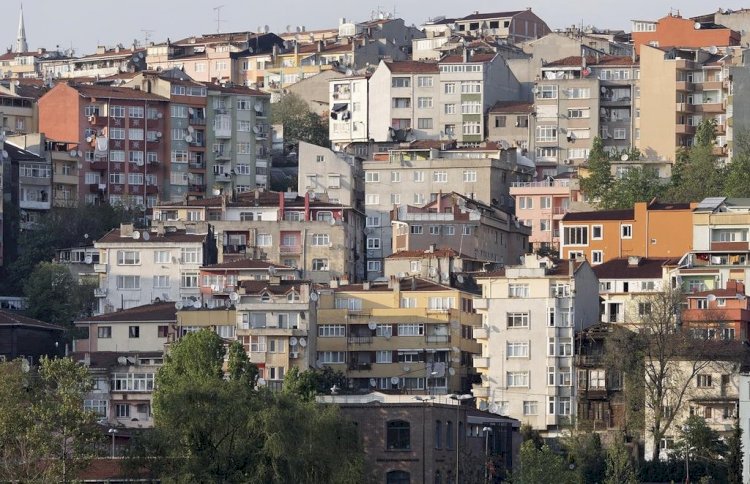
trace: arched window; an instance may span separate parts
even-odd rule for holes
[[[410,474],[405,471],[396,470],[386,473],[386,484],[410,484]]]
[[[387,450],[410,450],[410,426],[409,422],[398,420],[387,422]]]

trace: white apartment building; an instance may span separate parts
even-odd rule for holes
[[[329,81],[329,104],[330,108],[329,135],[332,145],[336,151],[340,151],[350,143],[367,143],[369,139],[368,110],[368,78],[364,76],[353,76],[351,77],[337,78]]]
[[[99,301],[98,313],[106,313],[148,304],[157,301],[194,301],[200,297],[199,270],[201,266],[217,262],[212,230],[208,224],[188,223],[183,230],[162,225],[153,231],[134,229],[132,224],[122,224],[120,228],[111,230],[93,245],[99,250],[99,263],[93,268],[99,276],[99,288],[95,289],[95,294]]]
[[[299,145],[298,168],[298,193],[313,193],[316,199],[322,199],[326,197],[329,202],[357,208],[362,210],[364,201],[364,173],[361,159],[343,152],[300,141]]]
[[[586,261],[562,261],[555,266],[550,259],[527,254],[522,265],[514,266],[477,276],[477,281],[482,288],[482,297],[474,299],[474,307],[483,319],[483,327],[474,329],[474,337],[482,344],[482,355],[474,358],[474,366],[481,374],[482,384],[474,386],[473,392],[480,408],[516,418],[548,435],[556,435],[563,426],[570,423],[576,408],[574,360],[574,333],[597,323],[599,310],[597,278]]]

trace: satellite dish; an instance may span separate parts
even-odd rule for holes
[[[77,151],[77,156],[80,157],[84,156],[83,155],[83,152],[80,150]]]
[[[193,139],[193,137],[189,135],[188,135],[183,139],[188,143],[192,143]]]
[[[92,264],[93,260],[93,259],[91,255],[87,255],[85,258],[85,263],[88,264]]]
[[[215,189],[212,191],[213,195],[217,196],[221,194],[221,190],[217,189]]]
[[[702,26],[700,22],[695,22],[694,25],[694,29],[698,30],[701,29]]]
[[[492,413],[498,413],[499,408],[497,404],[493,403],[489,405],[489,411]]]
[[[133,239],[135,240],[139,240],[141,237],[141,233],[138,231],[133,231],[132,236]]]
[[[371,378],[369,381],[369,383],[371,387],[375,387],[377,384],[377,382],[375,378]]]
[[[317,293],[316,292],[312,292],[310,295],[310,300],[314,302],[318,301],[319,297]]]
[[[191,126],[190,125],[187,129],[189,133],[193,133],[194,132],[194,128]]]
[[[214,284],[211,284],[210,287],[213,292],[219,291],[218,290],[218,285]]]
[[[127,363],[127,358],[123,356],[119,356],[117,360],[120,365],[126,365]]]
[[[709,294],[706,298],[707,301],[712,302],[716,301],[717,298],[716,297],[714,294]]]
[[[371,330],[375,330],[377,327],[377,323],[373,321],[370,321],[368,324],[368,328]]]
[[[255,134],[259,134],[260,132],[260,130],[258,126],[254,126],[253,125],[252,130]]]
[[[274,276],[278,273],[277,272],[276,267],[275,267],[272,265],[268,267],[268,271],[269,275]]]
[[[351,69],[347,69],[345,72],[346,76],[352,76],[353,74],[353,70]]]
[[[142,237],[144,241],[146,241],[150,240],[150,236],[149,232],[145,231],[142,233]]]
[[[390,380],[393,385],[397,385],[399,382],[399,378],[395,376],[393,378],[392,376]]]
[[[182,310],[183,308],[183,303],[181,301],[177,301],[175,304],[175,308],[178,310]]]
[[[336,220],[333,216],[328,223],[333,226],[334,225],[336,224]]]
[[[406,364],[403,368],[403,371],[408,373],[409,371],[410,373],[411,368],[407,365]]]
[[[452,351],[455,353],[460,353],[460,349],[458,347],[454,346],[453,348],[452,346]]]
[[[486,411],[488,407],[488,405],[486,401],[480,401],[479,404],[479,409],[483,411]]]
[[[143,160],[139,160],[136,162],[137,166],[144,166],[144,162]]]
[[[230,300],[236,302],[239,298],[239,294],[236,292],[231,292],[229,296]]]
[[[254,104],[254,108],[257,112],[261,111],[263,106],[262,105],[260,102],[258,102]]]
[[[317,368],[322,368],[323,366],[323,364],[321,360],[319,358],[317,361],[316,359],[315,366]]]
[[[295,337],[291,337],[289,341],[290,346],[296,346],[298,343],[298,339]]]
[[[202,301],[197,300],[193,303],[193,307],[196,309],[200,309],[202,305],[201,302]]]
[[[266,382],[264,378],[260,377],[257,381],[258,385],[261,386],[265,385]]]
[[[72,150],[69,152],[69,156],[72,157],[76,157],[77,155],[77,150]]]
[[[628,154],[623,154],[621,157],[621,161],[628,161],[629,157]]]
[[[606,93],[607,91],[606,87],[601,86],[603,87],[600,88],[600,92],[602,93]]]
[[[457,281],[462,284],[464,283],[464,279],[463,275],[458,275],[457,277]]]
[[[450,367],[448,371],[451,376],[454,376],[456,372],[454,368]]]
[[[270,31],[270,29],[268,25],[264,25],[263,29],[263,33],[266,34]]]
[[[299,338],[299,345],[304,348],[305,347],[307,346],[307,342],[305,338],[304,337],[300,337],[302,338]]]

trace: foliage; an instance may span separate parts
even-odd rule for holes
[[[730,484],[742,484],[743,464],[742,433],[742,429],[739,424],[739,420],[735,422],[733,431],[727,440],[727,452],[725,461],[727,466],[727,482]]]
[[[716,134],[717,122],[715,118],[706,118],[700,122],[696,129],[694,141],[695,141],[695,146],[702,147],[711,147],[714,143],[716,139]]]
[[[95,413],[83,409],[83,399],[92,386],[87,369],[69,358],[53,359],[42,358],[38,368],[25,373],[20,360],[0,364],[0,481],[65,482],[75,475],[76,471],[87,466],[90,459],[95,455],[102,436],[96,425]]]
[[[742,198],[750,198],[750,132],[744,130],[735,132],[733,148],[734,148],[732,160],[726,170],[726,175],[724,181],[725,185],[722,194],[729,197]]]
[[[601,138],[597,136],[593,140],[589,155],[587,162],[588,168],[588,176],[580,181],[581,190],[585,193],[588,198],[592,200],[601,200],[610,190],[614,180],[611,171],[611,164],[609,159],[609,155],[605,152]]]
[[[73,320],[77,317],[91,312],[93,303],[93,289],[90,285],[81,286],[76,282],[67,267],[61,264],[50,262],[42,262],[33,270],[24,283],[24,294],[28,299],[29,306],[26,312],[28,316],[50,323],[71,328]]]
[[[707,197],[723,193],[725,177],[725,169],[717,163],[712,146],[697,145],[690,148],[686,161],[678,161],[673,168],[673,176],[666,197],[669,201],[678,202],[700,201]]]
[[[264,388],[256,389],[252,385],[257,369],[246,363],[247,357],[241,345],[232,345],[229,350],[228,375],[223,374],[224,351],[221,339],[209,329],[187,335],[172,346],[163,366],[157,375],[157,387],[154,394],[155,429],[139,436],[127,455],[126,466],[133,473],[146,469],[152,477],[167,482],[276,482],[325,482],[344,483],[361,481],[362,457],[354,425],[341,419],[336,407],[320,406],[311,401],[304,401],[291,392],[272,393]]]
[[[602,482],[605,472],[605,455],[599,434],[595,433],[575,433],[564,438],[563,443],[567,451],[569,460],[575,467],[575,471],[578,475],[581,482]]]
[[[603,195],[598,206],[603,209],[617,209],[632,208],[636,202],[648,202],[655,198],[660,198],[664,191],[664,185],[659,177],[657,170],[651,167],[634,167],[629,169],[623,177],[615,179],[609,191]]]
[[[535,252],[538,256],[543,257],[548,257],[555,261],[559,260],[559,250],[551,245],[546,246],[542,246],[538,248]]]
[[[523,424],[520,429],[520,434],[523,442],[531,441],[536,449],[541,449],[544,444],[544,440],[541,435],[539,431],[535,430],[531,425],[527,424]]]
[[[694,415],[687,418],[679,430],[680,437],[675,446],[674,454],[677,458],[687,455],[692,462],[701,462],[705,465],[709,462],[716,462],[726,454],[727,448],[726,444],[720,438],[719,433],[708,426],[704,418]]]
[[[552,482],[558,484],[574,483],[577,482],[577,476],[575,472],[569,470],[562,457],[556,454],[545,444],[538,450],[534,444],[533,440],[527,440],[521,446],[519,467],[512,472],[511,482],[514,484],[536,484],[546,482]]]
[[[606,451],[606,464],[605,477],[603,481],[604,484],[637,484],[638,480],[629,455],[627,448],[622,440],[618,438],[612,444]]]
[[[314,400],[315,395],[329,394],[334,385],[342,390],[347,388],[347,381],[345,375],[340,371],[335,371],[326,366],[321,370],[317,370],[311,369],[300,372],[298,368],[291,368],[284,377],[283,390],[288,393],[292,393],[305,400]]]
[[[309,106],[300,96],[294,93],[287,93],[282,96],[278,103],[272,103],[271,116],[271,123],[276,124],[282,124],[285,142],[294,144],[303,141],[320,146],[329,146],[328,131],[328,126],[321,117],[310,111]]]

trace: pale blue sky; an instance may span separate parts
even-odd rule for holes
[[[114,45],[119,42],[129,46],[135,37],[142,41],[146,35],[142,30],[152,30],[151,41],[160,41],[216,31],[216,13],[212,8],[224,4],[221,13],[223,31],[255,30],[259,26],[268,24],[272,31],[283,32],[287,25],[305,25],[308,30],[337,26],[339,16],[360,21],[368,18],[377,7],[392,12],[395,6],[397,16],[417,25],[434,16],[464,16],[475,10],[486,12],[531,8],[554,29],[581,23],[607,28],[629,29],[629,19],[655,19],[665,15],[676,5],[686,17],[707,13],[721,8],[738,8],[738,5],[719,5],[697,0],[632,0],[627,2],[606,0],[522,0],[518,1],[478,0],[461,1],[451,0],[404,0],[396,1],[290,0],[285,1],[229,0],[198,1],[188,0],[25,0],[24,5],[27,37],[30,48],[45,47],[52,50],[58,44],[64,48],[73,46],[78,54],[91,53],[98,44]],[[20,2],[16,0],[0,0],[0,46],[4,52],[15,40]]]

